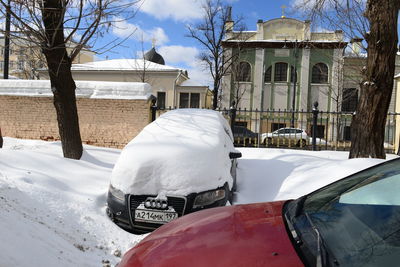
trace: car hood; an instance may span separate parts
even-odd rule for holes
[[[157,195],[161,197],[165,195],[178,195],[182,196],[218,188],[228,183],[231,188],[233,179],[230,173],[231,163],[229,152],[236,152],[231,139],[229,127],[226,121],[218,112],[204,110],[179,110],[168,112],[144,128],[122,151],[119,158],[114,167],[111,177],[111,184],[126,194],[143,195]]]
[[[190,266],[267,266],[271,267],[286,266],[294,267],[303,265],[289,239],[282,217],[282,207],[284,202],[273,202],[242,205],[210,209],[188,215],[163,226],[140,242],[137,246],[126,253],[119,266],[124,267],[149,266]]]

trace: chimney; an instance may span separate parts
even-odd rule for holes
[[[307,40],[311,40],[311,21],[309,20],[305,20],[304,23],[304,35],[303,39]]]
[[[264,21],[261,19],[260,18],[257,22],[257,40],[263,40],[264,38]]]
[[[225,29],[227,36],[227,38],[230,38],[231,34],[233,30],[234,25],[234,21],[232,19],[232,8],[230,5],[227,9],[227,19],[225,23]]]
[[[363,46],[362,47],[362,43],[363,39],[361,38],[359,38],[355,37],[350,40],[350,42],[352,46],[352,52],[358,55],[359,55]]]

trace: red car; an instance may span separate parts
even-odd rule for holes
[[[184,216],[163,226],[145,238],[135,247],[127,252],[118,266],[123,267],[155,266],[159,267],[202,266],[248,266],[252,267],[261,266],[288,266],[292,267],[301,266],[400,266],[400,159],[395,159],[372,167],[343,179],[296,200],[278,202],[241,205],[209,209]]]

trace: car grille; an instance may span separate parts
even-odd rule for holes
[[[141,226],[148,228],[152,228],[154,229],[162,225],[159,224],[142,222],[135,222],[134,216],[136,208],[149,197],[157,197],[153,195],[130,195],[129,200],[129,207],[131,216],[131,220],[134,225]],[[182,197],[175,197],[167,196],[168,205],[173,207],[178,214],[179,218],[180,217],[185,214],[186,198]]]

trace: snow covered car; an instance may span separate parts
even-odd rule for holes
[[[400,261],[400,159],[398,158],[356,173],[295,200],[229,206],[206,210],[189,215],[172,222],[156,230],[124,255],[118,267],[136,267],[143,266],[150,267],[217,266],[221,267],[242,266],[290,267],[311,266],[373,267],[384,266],[398,266]]]
[[[261,136],[261,143],[270,146],[274,145],[285,146],[294,146],[305,147],[307,144],[309,139],[308,134],[304,130],[296,128],[282,128],[270,133],[263,133]]]
[[[241,153],[234,148],[232,132],[226,120],[220,113],[211,110],[191,109],[178,109],[164,114],[143,129],[122,151],[112,173],[107,202],[107,214],[119,226],[133,233],[145,233],[186,214],[202,209],[225,205],[228,200],[232,201],[233,193],[236,189],[236,158],[241,157]]]

